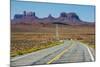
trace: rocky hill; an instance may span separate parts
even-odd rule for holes
[[[14,24],[34,24],[32,25],[39,24],[58,24],[71,25],[94,25],[93,21],[92,23],[90,22],[86,22],[80,19],[78,15],[77,14],[72,12],[70,13],[68,13],[64,12],[60,13],[60,16],[56,18],[51,15],[51,14],[47,17],[42,18],[38,18],[35,14],[35,12],[28,12],[28,14],[25,10],[23,13],[24,14],[15,14],[14,18],[11,20],[11,23]]]

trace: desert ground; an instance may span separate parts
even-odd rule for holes
[[[64,25],[58,25],[58,32],[59,42],[57,39],[56,34],[56,24],[50,25],[51,24],[47,25],[29,25],[19,24],[15,24],[17,25],[12,25],[11,28],[11,57],[15,57],[16,56],[25,54],[37,51],[43,49],[57,45],[62,44],[60,43],[64,43],[59,41],[61,40],[71,40],[71,39],[80,41],[87,44],[94,49],[95,49],[95,26],[82,25],[80,26]]]

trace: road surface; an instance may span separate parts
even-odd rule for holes
[[[94,59],[95,54],[94,50],[91,48],[90,48],[86,45],[80,42],[71,40],[69,41],[65,40],[63,44],[48,48],[34,52],[29,54],[17,57],[11,59],[11,66],[23,66],[27,65],[26,66],[43,64],[48,64],[63,63],[67,63],[82,62],[90,62],[95,61],[95,57]]]

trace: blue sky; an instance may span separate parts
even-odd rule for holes
[[[61,4],[47,3],[32,2],[24,2],[20,1],[22,2],[19,1],[11,0],[11,17],[12,19],[14,15],[17,14],[22,14],[24,10],[25,11],[32,11],[36,13],[36,17],[37,16],[41,18],[46,17],[50,14],[54,17],[59,17],[59,16],[61,12],[65,12],[68,13],[73,12],[77,13],[77,14],[80,18],[80,19],[85,21],[94,22],[95,20],[95,6],[85,5],[86,6],[80,5],[75,5],[65,4]]]

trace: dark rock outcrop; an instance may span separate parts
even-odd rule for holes
[[[48,24],[46,23],[51,24],[56,24],[54,23],[58,24],[56,23],[60,24],[71,25],[94,25],[94,23],[90,23],[82,21],[77,14],[72,12],[70,13],[62,12],[58,18],[53,17],[50,13],[49,16],[44,18],[38,18],[35,14],[35,12],[28,12],[28,14],[25,10],[23,13],[24,14],[16,14],[12,20],[11,19],[12,24],[26,24],[24,23],[29,24],[39,23]]]

